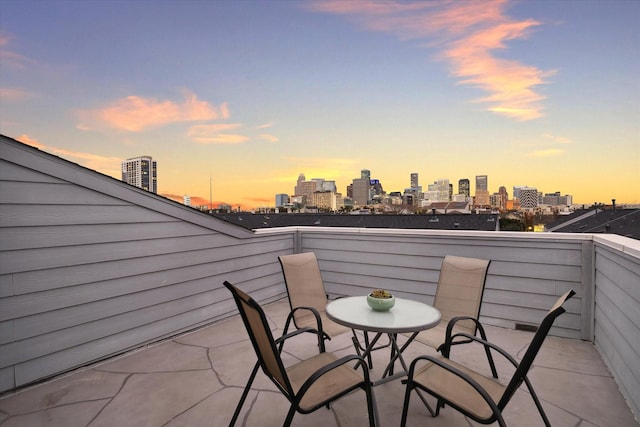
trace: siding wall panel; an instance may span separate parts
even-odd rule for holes
[[[595,325],[594,342],[636,415],[640,413],[640,263],[637,258],[623,252],[613,245],[609,246],[596,243],[595,249]]]

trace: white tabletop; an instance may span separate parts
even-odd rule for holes
[[[388,311],[374,311],[367,303],[366,296],[355,296],[336,299],[328,304],[326,308],[327,316],[335,322],[354,329],[377,332],[392,333],[414,332],[435,327],[440,321],[441,315],[439,311],[430,305],[407,299],[395,298],[395,305]]]

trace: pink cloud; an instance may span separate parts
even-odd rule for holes
[[[30,92],[20,88],[0,88],[0,98],[6,101],[19,102],[32,98],[36,95]]]
[[[189,94],[182,103],[166,100],[161,101],[153,98],[144,98],[136,96],[129,96],[116,101],[110,105],[100,109],[79,111],[78,114],[82,121],[77,125],[79,129],[92,129],[100,125],[119,130],[131,132],[139,132],[151,128],[155,128],[172,123],[210,120],[228,116],[228,110],[225,103],[218,109],[209,103],[198,99],[196,95]]]
[[[43,151],[62,157],[68,160],[75,161],[83,166],[120,179],[120,166],[123,159],[116,157],[103,156],[85,152],[69,150],[44,144],[26,134],[22,134],[15,139],[19,141]]]
[[[535,87],[546,83],[546,79],[554,73],[512,60],[499,58],[494,54],[497,49],[507,49],[507,41],[526,38],[532,29],[542,24],[532,19],[514,20],[505,14],[507,0],[481,1],[437,1],[406,3],[394,1],[358,1],[320,0],[308,6],[311,11],[345,15],[366,29],[393,34],[401,39],[424,39],[426,45],[438,49],[437,57],[450,65],[451,75],[457,78],[459,84],[473,86],[489,94],[474,101],[487,104],[487,110],[519,120],[531,120],[544,115],[541,102],[546,98],[535,91]]]
[[[3,65],[18,69],[23,70],[33,67],[37,64],[35,61],[23,55],[11,50],[7,49],[11,41],[11,37],[7,33],[2,33],[0,36],[0,61]]]
[[[209,124],[197,125],[190,128],[187,135],[194,141],[201,144],[237,144],[245,142],[250,139],[246,136],[235,133],[228,133],[228,131],[234,130],[240,128],[241,124],[234,123],[232,124]]]

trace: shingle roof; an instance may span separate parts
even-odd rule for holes
[[[245,212],[238,213],[212,214],[217,217],[228,222],[250,229],[292,226],[358,227],[363,228],[431,229],[446,230],[470,230],[493,231],[499,230],[499,215],[495,214],[477,215],[458,215],[454,214],[442,215],[405,215],[383,214],[360,215],[332,214],[253,214]]]
[[[581,233],[604,233],[615,234],[640,240],[640,209],[618,209],[614,210],[610,208],[606,210],[599,209],[583,210],[577,211],[573,214],[563,218],[559,221],[547,225],[546,230],[554,232]]]

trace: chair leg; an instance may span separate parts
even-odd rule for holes
[[[485,345],[485,351],[490,367],[493,377],[497,379],[498,375],[493,358],[491,354],[490,347]],[[480,325],[478,325],[478,329],[477,330],[480,334],[481,338],[486,341],[487,341],[486,332],[485,334],[484,328]]]
[[[403,405],[403,409],[401,418],[401,422],[400,426],[405,427],[406,423],[411,392],[413,388],[409,382],[408,381],[405,391],[405,395]]]
[[[550,423],[546,414],[528,378],[525,376],[524,380],[538,410],[544,422],[546,427],[551,427],[551,423]]]
[[[232,418],[230,422],[229,427],[233,427],[235,424],[239,415],[244,402],[250,390],[252,383],[254,380],[260,366],[259,362],[256,362],[248,381],[247,385],[246,385],[240,400],[236,408]]]
[[[289,427],[291,424],[296,411],[295,405],[292,404],[290,408],[284,423],[283,422],[283,427]]]
[[[374,408],[374,398],[372,389],[370,384],[368,384],[364,387],[366,395],[369,421],[370,427],[375,427],[379,421],[376,418],[376,414]]]

